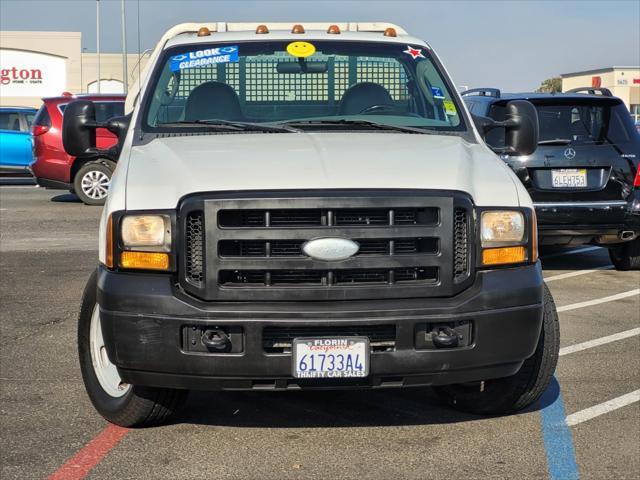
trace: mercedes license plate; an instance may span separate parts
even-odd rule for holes
[[[294,338],[293,343],[293,376],[297,378],[342,378],[365,377],[369,374],[369,340],[365,337],[327,337],[323,338]]]
[[[562,169],[558,170],[552,170],[552,184],[554,188],[578,188],[587,187],[587,174],[586,169]]]

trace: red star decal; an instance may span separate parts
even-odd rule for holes
[[[412,46],[407,46],[407,50],[404,50],[403,53],[406,53],[412,56],[413,59],[420,58],[425,58],[423,54],[421,49],[417,49],[410,47]]]

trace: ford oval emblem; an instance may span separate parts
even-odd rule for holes
[[[357,253],[360,247],[359,244],[351,240],[342,238],[321,238],[307,241],[302,247],[303,252],[308,256],[316,260],[331,261],[337,261],[344,260],[351,257]]]

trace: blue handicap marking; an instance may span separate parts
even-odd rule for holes
[[[173,72],[191,68],[204,67],[210,65],[221,63],[229,63],[238,62],[238,55],[239,51],[238,46],[226,46],[224,47],[208,48],[189,52],[170,57],[170,67]]]
[[[567,424],[565,410],[559,384],[554,376],[551,383],[540,399],[541,427],[547,460],[549,476],[551,480],[578,480],[580,477],[575,455],[572,433]]]

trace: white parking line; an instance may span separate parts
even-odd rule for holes
[[[636,289],[597,299],[567,305],[557,308],[557,312],[562,312],[586,307],[596,305],[613,301],[633,296],[640,294],[640,289]]]
[[[552,281],[564,279],[573,277],[592,273],[597,271],[604,270],[612,269],[615,267],[612,265],[608,265],[600,267],[594,269],[577,271],[560,274],[544,278],[544,281],[547,283]]]
[[[585,253],[591,251],[597,250],[601,250],[601,247],[585,247],[587,248],[582,248],[574,250],[558,252],[547,255],[543,255],[541,258],[543,260],[560,256],[577,254],[581,253]]]
[[[584,342],[568,346],[560,349],[559,355],[561,356],[566,355],[616,341],[621,340],[635,336],[640,335],[640,328],[636,328],[615,334]]]
[[[634,403],[640,401],[640,390],[635,391],[602,403],[577,412],[567,416],[566,421],[567,425],[572,426],[576,425],[604,414]]]

